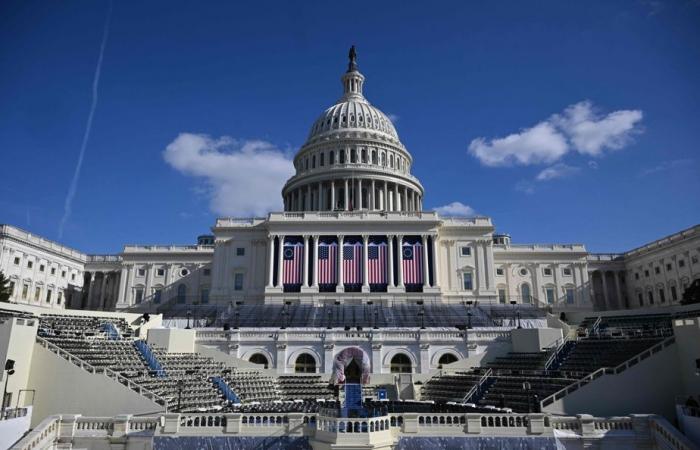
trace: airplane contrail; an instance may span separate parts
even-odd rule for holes
[[[78,159],[65,201],[64,206],[64,213],[59,225],[58,232],[59,239],[62,238],[65,226],[71,214],[73,200],[75,195],[85,153],[91,130],[98,99],[98,89],[102,63],[105,49],[108,38],[113,6],[112,0],[110,0],[108,13],[105,22],[99,54],[92,84],[92,98],[86,126],[83,137]]]

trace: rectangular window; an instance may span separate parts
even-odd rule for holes
[[[496,274],[500,276],[504,275],[504,269],[502,268],[497,268],[496,270]]]
[[[461,246],[461,256],[470,256],[471,254],[471,248],[467,246],[463,246],[462,248]]]
[[[209,289],[207,288],[203,288],[201,291],[201,303],[204,304],[208,304],[209,302]]]
[[[33,261],[27,261],[27,268],[31,269],[32,267],[33,269]]]
[[[14,296],[15,283],[14,281],[10,281],[9,286],[9,290],[10,296]]]
[[[672,301],[677,301],[677,290],[675,285],[672,285],[670,288]]]
[[[143,289],[139,288],[140,289],[136,289],[135,294],[135,303],[139,304],[140,303],[143,301],[143,296],[144,294]]]
[[[45,267],[42,263],[39,267],[40,272],[44,272],[45,268]]]
[[[71,280],[74,281],[75,281],[76,276],[73,272],[73,274],[71,274]]]
[[[654,292],[650,291],[649,290],[648,295],[649,304],[654,304],[654,300],[653,293]]]
[[[672,265],[671,263],[667,263],[666,265],[666,269],[667,271],[671,271],[672,269]]]
[[[572,271],[571,268],[564,268],[563,271],[563,275],[566,276],[570,276],[572,275]]]
[[[678,265],[681,269],[682,268],[685,266],[685,261],[681,259],[678,261]]]
[[[234,289],[235,291],[239,291],[243,290],[243,274],[241,273],[236,273],[234,276]]]
[[[207,268],[204,268],[203,271],[203,275],[206,276],[210,276],[211,274],[211,269]]]
[[[544,275],[547,276],[551,276],[552,274],[552,269],[550,268],[544,268],[543,271]]]
[[[546,288],[546,295],[547,303],[550,304],[554,304],[555,302],[555,289],[553,288]]]
[[[29,286],[28,284],[24,284],[22,290],[22,299],[25,300],[26,300],[28,296]]]
[[[572,288],[566,288],[565,292],[566,296],[566,303],[569,304],[573,304],[574,302],[574,289]]]
[[[59,291],[57,297],[57,304],[60,305],[62,301],[63,293],[62,291]]]
[[[507,299],[506,296],[506,290],[504,289],[499,289],[498,292],[499,303],[501,304],[505,304]]]
[[[52,290],[48,288],[46,298],[46,303],[50,303],[51,301],[52,294]]]
[[[642,293],[638,293],[638,296],[639,306],[643,306],[644,304],[643,296]]]
[[[50,273],[51,271],[51,275],[55,275],[56,273],[56,269],[52,267]]]
[[[61,277],[64,278],[66,277],[66,272],[64,269],[61,273]]]
[[[163,268],[158,268],[156,271],[157,276],[162,277],[165,275],[165,269]]]
[[[468,290],[469,291],[473,290],[473,288],[472,273],[464,273],[463,276],[463,282],[464,290]]]
[[[649,276],[649,272],[650,271],[646,270],[644,272],[646,278],[650,277]]]
[[[635,279],[638,280],[640,279],[640,276],[638,272],[636,273],[635,274]]]
[[[14,263],[15,265],[19,265],[20,263],[20,257],[15,257],[14,259]]]
[[[37,287],[35,288],[34,301],[38,302],[40,299],[41,292],[41,288],[39,287]]]
[[[237,247],[236,250],[236,256],[244,256],[245,254],[245,248],[243,247]]]
[[[138,268],[137,271],[137,275],[140,277],[142,277],[146,275],[146,270],[143,268]]]
[[[665,293],[664,289],[662,288],[660,289],[659,290],[659,295],[660,303],[664,303],[666,302]]]
[[[660,267],[656,266],[658,267],[655,267],[655,274],[660,274]]]

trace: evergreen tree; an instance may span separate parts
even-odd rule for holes
[[[0,302],[9,302],[10,297],[12,292],[10,285],[10,280],[0,271]]]

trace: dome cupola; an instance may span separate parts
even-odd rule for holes
[[[394,125],[386,115],[368,102],[363,93],[365,78],[359,71],[355,46],[350,48],[348,68],[341,78],[344,94],[334,105],[324,111],[312,126],[307,140],[294,158],[296,174],[285,183],[282,194],[286,211],[371,210],[398,211],[417,211],[421,209],[424,191],[419,181],[409,173],[413,158],[400,141]]]

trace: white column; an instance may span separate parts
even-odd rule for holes
[[[388,275],[388,288],[394,287],[394,274],[393,270],[394,264],[393,245],[394,235],[387,235],[388,251],[388,261],[387,265]]]
[[[336,208],[336,198],[335,185],[335,181],[331,181],[331,211],[334,211]]]
[[[315,234],[312,238],[314,243],[313,260],[313,265],[312,284],[314,288],[318,289],[318,260],[319,240],[319,236]]]
[[[602,277],[602,283],[603,293],[605,305],[606,310],[611,310],[610,305],[608,297],[608,289],[606,275],[606,274],[605,270],[601,271]]]
[[[318,185],[318,200],[317,198],[318,206],[318,211],[322,211],[323,209],[323,202],[322,204],[323,199],[323,195],[322,182],[319,182]]]
[[[428,265],[429,265],[428,253],[427,236],[422,234],[422,242],[423,264],[423,270],[424,284],[423,282],[424,289],[430,287],[429,274],[429,269]]]
[[[283,278],[284,280],[283,271],[284,273],[283,264],[283,253],[284,235],[278,235],[278,245],[279,249],[278,256],[278,278],[276,286],[283,289]]]
[[[389,211],[388,194],[388,183],[385,179],[384,184],[384,189],[382,209],[385,211]]]
[[[369,206],[371,210],[376,210],[376,196],[375,185],[375,181],[373,178],[371,181],[371,191],[370,204]]]
[[[117,302],[117,304],[122,304],[126,303],[126,286],[128,273],[128,269],[126,266],[122,266],[121,268],[119,288]]]
[[[403,235],[397,235],[397,242],[398,264],[398,285],[401,289],[405,287],[404,283],[403,264],[403,251],[402,253]]]
[[[363,241],[363,274],[362,272],[363,280],[363,286],[362,288],[363,292],[369,292],[369,288],[370,288],[369,284],[368,269],[368,243],[369,235],[362,235]]]
[[[589,305],[593,305],[593,302],[591,298],[590,291],[591,293],[590,286],[590,281],[588,272],[587,268],[585,264],[580,264],[579,267],[581,274],[582,296],[581,303],[585,305],[587,302]]]
[[[339,234],[338,239],[337,266],[338,274],[337,278],[338,282],[336,290],[338,292],[344,292],[344,280],[342,266],[343,260],[342,256],[343,254],[343,250],[344,236]]]
[[[394,186],[394,205],[393,210],[396,211],[401,211],[401,207],[399,199],[400,197],[399,192],[399,188],[397,183],[395,183]]]
[[[439,278],[439,269],[438,271],[439,265],[438,263],[439,259],[439,244],[438,240],[437,235],[432,235],[433,265],[433,287],[440,287]]]
[[[348,179],[345,179],[344,182],[344,210],[347,211],[349,210],[349,204]]]
[[[362,187],[362,180],[358,179],[357,187],[357,191],[355,195],[358,210],[362,210],[363,208]]]
[[[303,274],[302,287],[308,287],[308,272],[309,266],[308,262],[309,252],[309,238],[308,234],[303,236],[304,243],[303,258],[304,256],[303,267]]]
[[[271,289],[274,285],[274,239],[275,239],[274,235],[268,235],[269,256],[268,263],[268,282],[267,286]]]
[[[623,302],[621,284],[619,279],[619,275],[618,271],[613,271],[614,279],[615,279],[615,283],[617,298],[617,303],[616,308],[621,309],[622,309],[623,305]],[[667,282],[664,286],[664,289],[668,287],[668,286]],[[664,270],[664,274],[666,273]]]
[[[404,186],[403,189],[403,201],[402,203],[404,212],[405,211],[409,211],[410,208],[407,206],[409,205],[408,200],[408,190],[406,186]]]
[[[478,292],[480,293],[487,290],[486,285],[486,268],[484,264],[485,258],[484,260],[483,241],[477,240],[474,247],[475,249],[476,255],[475,255],[478,285]]]

